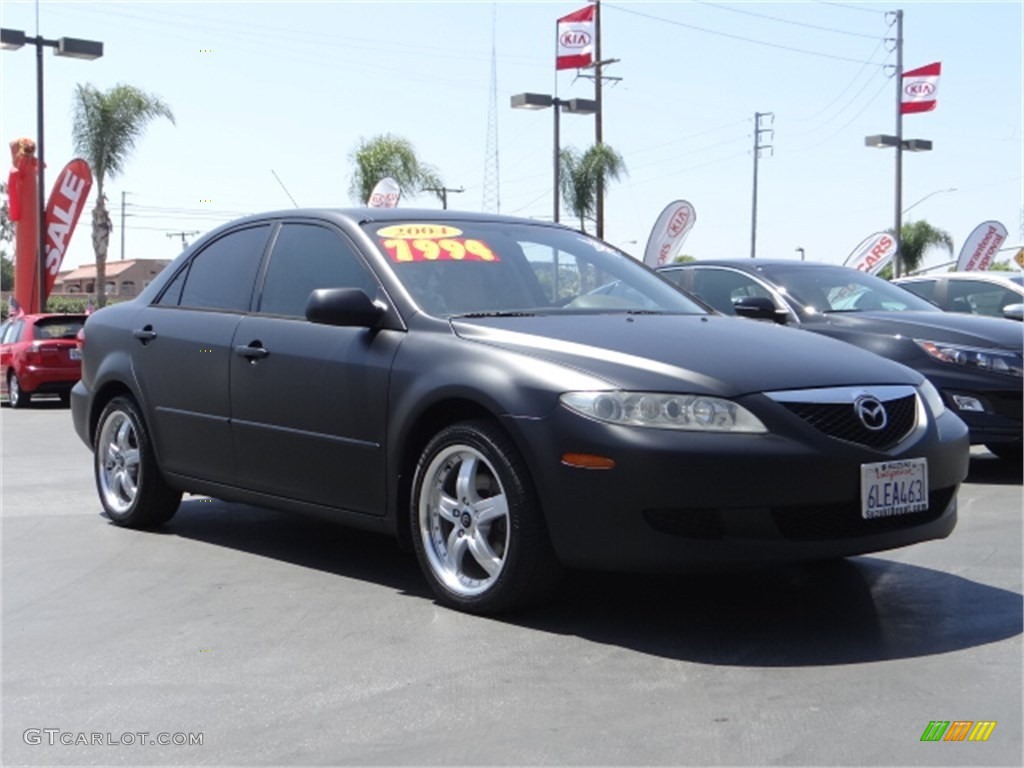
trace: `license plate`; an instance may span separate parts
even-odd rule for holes
[[[927,460],[922,458],[893,461],[861,465],[861,493],[862,517],[866,519],[880,518],[925,511],[928,509],[928,491]]]
[[[81,350],[77,348],[71,348],[69,351],[69,355],[71,360],[81,360]]]

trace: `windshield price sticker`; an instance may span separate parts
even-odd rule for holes
[[[414,240],[419,239],[436,239],[457,237],[463,234],[462,230],[450,226],[426,223],[409,223],[384,227],[378,230],[377,236],[381,238],[393,238]]]
[[[461,261],[500,262],[499,257],[482,241],[477,239],[453,238],[430,239],[424,238],[416,239],[390,238],[380,242],[394,263],[433,261]]]
[[[927,459],[921,458],[861,465],[861,490],[862,518],[871,519],[925,511],[929,508],[928,493]]]

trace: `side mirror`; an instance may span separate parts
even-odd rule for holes
[[[1019,321],[1024,321],[1024,303],[1017,303],[1004,306],[1002,312],[1003,317],[1007,319]]]
[[[786,324],[788,315],[787,311],[776,307],[775,303],[770,298],[749,296],[734,301],[733,304],[736,315],[745,318],[761,320],[770,320],[779,324]]]
[[[386,313],[386,307],[371,300],[363,290],[354,288],[327,288],[314,290],[308,299],[305,312],[306,319],[315,323],[346,327],[358,327],[373,328],[378,325]]]

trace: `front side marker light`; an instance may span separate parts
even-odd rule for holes
[[[604,470],[613,469],[615,466],[615,462],[612,458],[589,454],[575,453],[564,453],[561,458],[562,464],[574,468]]]

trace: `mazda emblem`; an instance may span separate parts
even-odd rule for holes
[[[868,430],[875,431],[879,431],[883,429],[887,426],[887,414],[884,405],[876,398],[869,395],[858,397],[854,404],[854,408],[860,421]]]

